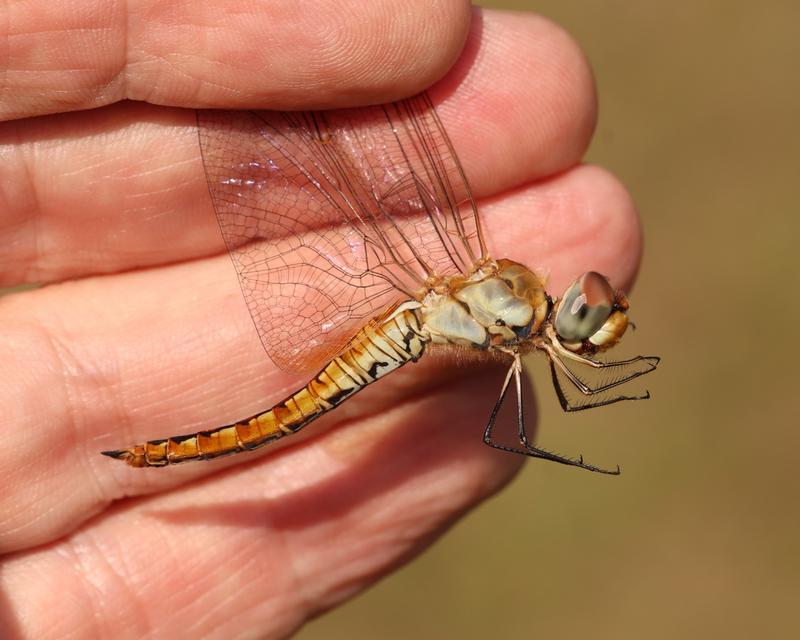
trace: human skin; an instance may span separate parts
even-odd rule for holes
[[[216,227],[200,159],[192,107],[319,108],[386,102],[428,88],[480,204],[490,254],[550,270],[550,292],[558,296],[571,278],[593,268],[624,290],[630,287],[641,255],[640,232],[632,200],[613,175],[579,163],[593,132],[597,106],[591,71],[575,42],[561,28],[536,15],[473,10],[456,0],[409,3],[324,0],[304,16],[287,0],[260,3],[100,3],[75,12],[71,4],[56,1],[0,8],[0,96],[0,286],[45,282],[44,287],[0,298],[0,478],[0,634],[4,638],[116,637],[285,637],[312,617],[343,602],[418,554],[472,507],[507,484],[524,460],[486,447],[480,436],[503,377],[501,362],[455,362],[446,355],[424,358],[372,386],[296,436],[254,453],[167,469],[138,470],[101,456],[98,451],[215,426],[267,408],[307,380],[276,369],[258,342]]]

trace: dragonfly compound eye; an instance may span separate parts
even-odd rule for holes
[[[625,315],[622,311],[615,311],[616,294],[605,277],[595,272],[586,272],[568,288],[558,306],[555,321],[555,330],[560,338],[569,342],[579,342],[588,339],[598,345],[606,345],[610,336],[598,335],[595,342],[595,335],[605,329],[606,323],[614,316],[614,328],[608,327],[614,334],[614,343],[618,340],[626,328],[620,326]]]

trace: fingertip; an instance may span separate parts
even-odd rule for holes
[[[630,192],[617,176],[607,169],[597,165],[586,164],[579,168],[581,177],[585,182],[585,207],[583,215],[585,220],[594,222],[595,236],[587,239],[591,244],[592,254],[615,286],[629,292],[637,273],[641,262],[643,247],[643,236],[640,217],[636,205]]]
[[[597,271],[607,276],[615,287],[628,290],[638,269],[642,251],[642,235],[638,214],[632,198],[622,183],[606,169],[593,165],[579,165],[573,169],[543,181],[529,185],[482,204],[485,224],[490,241],[490,252],[497,257],[507,257],[533,268],[545,268],[550,274],[549,286],[559,292],[575,278],[586,271]]]
[[[318,0],[311,4],[290,0],[210,2],[112,3],[108,10],[76,12],[71,3],[54,1],[45,12],[16,9],[6,21],[0,20],[0,41],[9,43],[4,55],[8,72],[0,76],[0,91],[9,98],[0,103],[0,120],[99,107],[127,99],[177,107],[316,109],[385,102],[417,93],[444,75],[460,53],[469,28],[470,8],[466,0],[435,0],[405,4],[392,0]],[[75,33],[91,34],[76,47]]]
[[[442,77],[458,57],[469,29],[469,5],[462,0],[437,0],[403,7],[393,0],[373,0],[369,3],[327,0],[315,3],[313,10],[293,2],[274,2],[265,8],[208,7],[204,16],[191,15],[200,45],[170,29],[160,39],[158,30],[143,32],[141,48],[151,56],[160,51],[164,58],[179,58],[180,65],[175,71],[158,64],[150,70],[138,66],[129,79],[130,97],[168,105],[218,108],[325,109],[387,102],[415,94]],[[173,15],[179,8],[158,9]],[[155,93],[153,73],[160,79]],[[160,78],[166,74],[172,76],[169,83]]]
[[[597,118],[597,99],[593,73],[585,55],[575,39],[556,23],[535,14],[482,10],[473,24],[464,52],[451,73],[432,89],[433,98],[452,137],[473,184],[480,191],[491,185],[497,191],[509,188],[565,170],[582,158],[592,138]]]
[[[374,4],[374,17],[360,28],[354,28],[351,21],[348,29],[336,29],[328,55],[322,55],[316,63],[318,77],[311,80],[325,83],[328,94],[322,104],[308,104],[307,85],[299,87],[302,108],[337,108],[395,101],[421,92],[442,78],[458,60],[470,31],[471,15],[469,3],[458,0],[438,0],[414,6],[414,10],[399,11],[396,1]],[[359,6],[358,16],[364,11]]]

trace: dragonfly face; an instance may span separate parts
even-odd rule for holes
[[[615,473],[538,448],[526,437],[521,395],[521,354],[536,350],[549,357],[556,393],[565,411],[575,411],[650,396],[614,394],[613,389],[656,368],[659,358],[642,356],[617,362],[595,361],[594,356],[617,343],[627,328],[627,302],[601,274],[584,273],[557,302],[546,294],[543,280],[525,266],[507,259],[493,259],[486,250],[478,208],[452,144],[426,94],[392,104],[327,112],[199,111],[198,134],[208,186],[219,226],[238,276],[244,300],[266,353],[283,370],[315,374],[308,384],[269,409],[238,422],[193,434],[175,436],[105,453],[138,468],[211,458],[256,448],[294,433],[387,373],[422,357],[429,344],[444,344],[501,352],[510,358],[511,366],[483,437],[486,443],[498,449],[607,473]],[[513,447],[499,444],[492,439],[492,427],[512,378],[517,389],[519,440]]]
[[[626,331],[628,324],[626,311],[630,307],[623,293],[615,292],[606,278],[595,272],[587,272],[572,284],[566,291],[554,310],[554,327],[562,345],[571,351],[583,354],[593,354],[614,346]]]

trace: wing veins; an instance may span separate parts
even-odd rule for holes
[[[418,194],[429,219],[441,242],[453,266],[458,270],[464,272],[469,270],[472,265],[461,264],[461,259],[449,233],[442,229],[441,215],[436,215],[426,199],[426,195],[441,214],[442,209],[436,194],[431,192],[424,188],[424,183],[419,177],[412,164],[397,132],[396,126],[388,112],[385,110],[386,115],[399,146],[411,171]],[[407,105],[407,114],[412,125],[414,134],[409,133],[409,125],[401,119],[401,124],[406,131],[416,154],[421,160],[427,177],[433,185],[437,182],[442,186],[444,169],[439,169],[422,132],[422,120],[417,118],[409,101]],[[448,206],[453,214],[454,222],[461,230],[462,237],[465,235],[458,211],[451,206],[452,197],[444,188]],[[399,112],[400,106],[395,104],[395,109]]]

